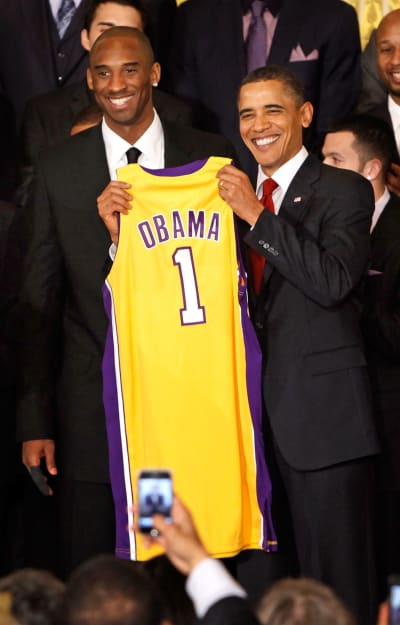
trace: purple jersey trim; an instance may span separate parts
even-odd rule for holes
[[[249,405],[252,418],[254,438],[256,469],[256,485],[258,502],[263,519],[263,548],[267,551],[278,551],[278,546],[271,513],[272,493],[272,487],[266,462],[263,434],[262,417],[262,354],[256,334],[248,313],[247,288],[247,278],[242,258],[239,242],[237,223],[235,218],[235,233],[239,272],[239,282],[238,289],[242,328],[244,340],[246,363],[246,380]]]
[[[120,422],[117,389],[117,380],[114,359],[115,352],[114,348],[112,314],[112,298],[108,287],[103,285],[103,298],[105,310],[109,320],[102,366],[103,378],[103,399],[106,417],[106,425],[108,441],[110,476],[115,507],[116,527],[116,555],[121,558],[130,559],[130,545],[128,527],[128,504],[126,495],[122,447],[120,429]]]
[[[207,163],[208,159],[202,159],[180,166],[155,170],[147,168],[141,166],[142,169],[148,173],[158,176],[173,177],[186,175],[194,173],[201,169]]]

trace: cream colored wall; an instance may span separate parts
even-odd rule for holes
[[[364,47],[368,41],[371,32],[379,23],[382,17],[392,10],[400,8],[400,0],[345,0],[357,10],[360,26],[362,48]]]

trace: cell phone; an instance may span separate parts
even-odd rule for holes
[[[389,588],[389,615],[390,613],[389,621],[390,625],[400,625],[400,574],[398,575],[393,575],[389,576],[388,580]]]
[[[141,532],[148,533],[155,536],[159,533],[153,528],[152,517],[155,514],[160,514],[164,516],[168,523],[172,521],[171,514],[171,510],[173,498],[172,476],[170,471],[166,469],[148,469],[139,471],[138,478],[138,492],[139,514],[138,524]]]
[[[52,490],[48,483],[47,477],[45,475],[41,467],[39,466],[33,466],[29,469],[32,480],[35,484],[43,496],[47,496],[52,495]]]

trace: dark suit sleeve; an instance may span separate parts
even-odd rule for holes
[[[363,313],[363,329],[369,346],[390,359],[398,361],[400,357],[400,238],[391,244],[391,250],[386,259],[383,273],[368,276],[367,283],[366,303]]]
[[[61,306],[63,271],[60,251],[57,240],[44,176],[40,165],[38,165],[33,195],[25,211],[24,219],[25,241],[28,245],[24,262],[23,277],[18,306],[18,374],[17,435],[19,440],[27,440],[54,437],[53,422],[54,385],[57,374],[58,348],[59,338],[62,334],[61,325]]]
[[[361,82],[360,57],[361,52],[360,45],[360,36],[357,15],[354,8],[343,2],[338,4],[336,18],[332,26],[331,35],[326,45],[326,49],[322,51],[323,55],[322,71],[320,79],[319,99],[317,119],[317,132],[321,135],[326,132],[334,121],[341,118],[355,107],[359,94]]]
[[[246,237],[247,243],[265,257],[270,264],[289,282],[314,301],[324,307],[332,307],[344,300],[358,284],[367,267],[369,252],[369,228],[374,205],[371,186],[358,175],[353,175],[349,172],[342,172],[343,176],[338,177],[334,175],[330,180],[321,181],[314,193],[307,209],[307,229],[296,223],[285,210],[285,200],[278,215],[274,215],[267,211],[263,211],[254,227]],[[288,188],[287,196],[295,195]]]
[[[244,599],[232,596],[223,599],[215,603],[199,621],[201,625],[259,625],[259,622],[253,612],[248,601]]]

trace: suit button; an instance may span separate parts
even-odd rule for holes
[[[256,320],[255,325],[258,329],[263,329],[263,323],[259,321],[257,321]]]
[[[58,58],[64,59],[66,55],[62,52],[58,52],[57,54]]]

